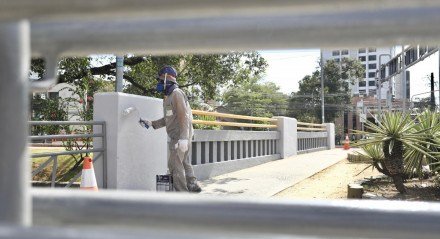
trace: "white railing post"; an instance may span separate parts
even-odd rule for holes
[[[0,134],[3,138],[0,144],[0,224],[9,224],[19,226],[26,226],[31,224],[31,197],[29,192],[30,182],[30,164],[28,154],[27,135],[28,137],[28,111],[29,103],[28,80],[30,57],[30,33],[29,24],[26,20],[8,23],[0,23],[0,56],[1,60],[0,67]]]
[[[280,139],[278,148],[282,159],[287,158],[293,155],[296,155],[298,150],[297,137],[297,120],[293,118],[283,117],[273,117],[278,120],[277,125],[278,123],[278,130],[280,133]]]
[[[334,123],[326,123],[327,139],[327,149],[334,149],[335,147],[335,127]]]

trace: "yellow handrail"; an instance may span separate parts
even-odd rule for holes
[[[240,119],[250,120],[268,122],[277,122],[277,119],[268,118],[264,117],[257,117],[240,115],[230,114],[215,112],[210,112],[198,110],[192,110],[192,113],[195,115],[200,115],[211,116],[227,118]]]
[[[195,124],[222,126],[246,127],[253,128],[277,128],[276,122],[278,121],[277,119],[262,117],[257,117],[240,115],[223,113],[215,112],[211,112],[199,110],[192,110],[193,115],[210,116],[216,117],[237,119],[258,121],[267,122],[271,122],[271,124],[260,124],[246,123],[232,122],[216,121],[196,120],[191,121]],[[298,130],[303,131],[326,131],[326,126],[322,124],[315,124],[311,123],[297,122],[298,126],[302,125],[303,126],[310,126],[308,127],[297,127]]]
[[[260,124],[241,123],[231,122],[212,121],[196,120],[191,121],[195,124],[211,125],[222,126],[227,126],[244,127],[263,128],[276,128],[277,126],[278,125]]]
[[[261,124],[245,123],[233,122],[215,121],[197,120],[193,120],[194,125],[195,124],[210,125],[219,126],[230,126],[239,127],[262,128],[277,128],[276,121],[277,123],[277,119],[268,118],[262,117],[257,117],[240,115],[230,114],[215,112],[210,112],[198,110],[192,110],[193,115],[210,116],[216,117],[227,118],[258,121],[266,122],[270,122],[272,124]]]
[[[326,126],[322,124],[307,123],[301,122],[297,122],[298,125],[303,125],[315,127],[325,128]]]
[[[297,127],[297,130],[300,131],[326,131],[326,128],[311,128],[301,127]]]

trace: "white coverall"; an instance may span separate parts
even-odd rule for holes
[[[195,184],[197,180],[194,174],[189,157],[191,150],[193,132],[192,119],[192,114],[190,106],[186,96],[182,90],[177,88],[163,100],[164,117],[158,120],[152,122],[153,129],[157,129],[166,126],[166,130],[168,135],[168,146],[169,152],[168,167],[173,178],[173,185],[176,191],[188,191],[188,185]],[[186,152],[182,152],[177,146],[179,140],[188,140],[188,149]]]

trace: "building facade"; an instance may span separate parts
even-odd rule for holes
[[[376,83],[379,66],[379,59],[382,54],[380,63],[383,64],[390,60],[394,53],[394,48],[379,48],[369,47],[367,48],[345,49],[339,49],[323,50],[322,54],[324,62],[330,60],[334,60],[339,63],[344,58],[358,59],[362,64],[365,70],[365,75],[363,79],[355,79],[355,84],[351,86],[352,95],[356,95],[369,96],[377,97],[377,85]],[[387,86],[382,87],[382,92],[381,96],[386,97]]]

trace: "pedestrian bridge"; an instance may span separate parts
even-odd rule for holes
[[[82,150],[81,153],[94,152],[94,165],[99,187],[109,189],[123,189],[156,191],[156,175],[167,173],[167,136],[164,128],[156,130],[141,128],[138,123],[139,117],[154,120],[163,117],[162,99],[119,93],[99,93],[94,96],[94,122],[30,122],[34,126],[70,124],[74,127],[80,124],[89,124],[93,125],[92,131],[74,135],[57,135],[31,136],[30,140],[53,139],[59,140],[75,138],[88,138],[93,139],[93,148]],[[220,175],[281,159],[286,159],[290,156],[334,148],[334,124],[315,124],[299,122],[295,119],[286,117],[267,118],[209,112],[194,110],[194,124],[227,127],[234,127],[242,130],[195,130],[191,151],[191,162],[198,180],[205,180]],[[56,172],[58,156],[69,154],[73,155],[80,152],[76,151],[59,153],[40,153],[32,155],[33,158],[42,157],[47,157],[46,161],[31,174],[35,175],[46,167],[52,164]],[[67,184],[68,188],[80,176],[80,172]],[[211,121],[198,119],[197,116],[210,116]],[[122,114],[128,108],[132,109],[129,114]],[[55,178],[52,178],[51,186],[55,186]],[[243,123],[244,119],[253,123]],[[230,119],[242,121],[236,123]]]
[[[221,119],[253,120],[253,123],[244,123],[217,121],[194,120],[194,124],[202,124],[243,127],[259,130],[260,131],[232,130],[195,130],[191,153],[191,159],[197,177],[202,180],[215,176],[275,160],[286,158],[290,156],[315,150],[329,149],[334,148],[334,125],[330,123],[321,125],[299,123],[296,119],[284,117],[266,118],[233,115],[210,112],[194,111],[195,117],[199,115],[207,115]],[[140,128],[138,123],[139,116],[151,120],[163,118],[162,100],[154,98],[137,96],[120,93],[97,93],[94,98],[94,121],[106,121],[106,156],[107,162],[96,162],[96,169],[99,184],[107,188],[116,189],[132,189],[155,190],[155,176],[159,174],[165,174],[167,170],[167,136],[164,128],[156,130]],[[104,146],[101,138],[95,138],[94,147],[100,148]],[[135,110],[128,115],[122,115],[121,112],[130,107]]]

